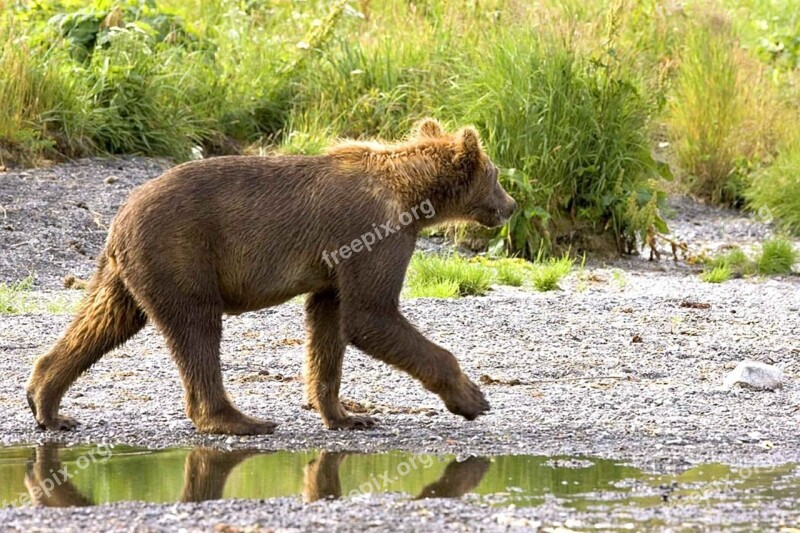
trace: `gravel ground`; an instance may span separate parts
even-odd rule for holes
[[[403,311],[425,334],[453,351],[471,378],[493,383],[482,385],[493,411],[471,423],[448,414],[439,401],[411,379],[351,349],[346,356],[342,395],[376,413],[382,424],[370,432],[328,432],[313,413],[302,409],[302,305],[298,302],[225,320],[223,360],[227,389],[243,411],[280,422],[275,435],[255,437],[199,436],[182,411],[182,388],[161,338],[151,327],[99,362],[68,392],[61,409],[82,423],[73,433],[47,433],[36,430],[22,393],[32,363],[62,331],[70,317],[50,314],[0,315],[0,348],[5,360],[0,391],[0,445],[57,440],[68,444],[110,442],[160,448],[174,445],[375,451],[394,449],[463,455],[513,453],[588,455],[620,459],[655,472],[678,472],[692,464],[715,461],[744,466],[800,462],[800,356],[800,276],[733,280],[721,285],[702,284],[690,267],[634,258],[589,266],[570,275],[556,292],[537,293],[500,286],[487,297],[452,300],[404,300]],[[467,501],[428,500],[416,503],[383,496],[354,502],[318,502],[307,506],[291,499],[268,502],[224,501],[174,505],[124,503],[89,509],[0,509],[0,522],[13,529],[47,528],[68,522],[75,530],[209,528],[219,523],[305,529],[501,529],[561,525],[580,527],[647,521],[664,529],[713,528],[737,522],[773,527],[800,522],[797,502],[771,501],[746,509],[733,501],[709,507],[685,506],[645,509],[573,511],[554,501],[533,509],[491,508]],[[105,237],[105,227],[132,187],[161,172],[167,162],[134,158],[116,161],[83,161],[46,169],[0,174],[0,280],[13,281],[35,271],[37,288],[60,297],[63,275],[88,276]],[[715,249],[726,244],[756,242],[770,233],[770,226],[732,211],[709,208],[682,197],[670,200],[677,214],[669,223],[673,234],[699,248]],[[727,372],[743,359],[755,359],[780,366],[793,381],[776,392],[717,390]],[[684,307],[684,301],[708,304],[706,308]]]

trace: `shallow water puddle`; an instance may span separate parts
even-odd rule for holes
[[[737,471],[719,463],[697,466],[676,475],[656,475],[607,459],[510,455],[487,458],[473,457],[460,461],[452,456],[419,455],[397,452],[373,454],[315,451],[265,451],[251,450],[223,451],[210,448],[150,450],[125,447],[62,447],[53,443],[36,446],[0,448],[0,505],[83,506],[122,501],[185,502],[227,498],[268,499],[278,497],[301,497],[305,502],[328,498],[357,498],[376,493],[402,493],[405,497],[478,498],[493,504],[537,505],[553,497],[567,506],[579,509],[592,509],[599,505],[652,506],[681,503],[702,505],[721,500],[756,503],[764,499],[800,499],[800,481],[797,464]]]

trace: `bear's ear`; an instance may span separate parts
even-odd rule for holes
[[[445,135],[445,131],[439,122],[433,118],[425,118],[416,123],[413,130],[413,138],[438,138]]]
[[[476,129],[472,127],[465,127],[456,134],[455,147],[454,163],[469,170],[475,169],[480,159],[482,151],[480,138]]]

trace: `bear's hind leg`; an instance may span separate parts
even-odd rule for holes
[[[73,418],[58,414],[62,397],[75,380],[105,354],[123,343],[139,331],[146,323],[147,317],[137,305],[117,274],[112,272],[103,256],[99,269],[92,282],[77,314],[65,333],[53,346],[48,353],[37,360],[27,386],[27,401],[39,426],[51,430],[68,430],[75,427],[76,422]]]
[[[165,337],[169,349],[178,367],[185,390],[186,413],[193,422],[198,432],[220,434],[268,434],[273,432],[276,426],[274,422],[247,416],[236,409],[225,391],[220,362],[220,345],[222,329],[222,306],[203,302],[203,300],[186,297],[176,299],[174,295],[166,301],[154,302],[144,297],[143,302],[149,315]]]
[[[339,304],[335,291],[327,291],[309,295],[306,302],[307,340],[305,364],[304,370],[309,404],[318,410],[326,426],[330,429],[366,429],[374,426],[377,420],[366,416],[354,416],[347,413],[340,401],[339,394],[343,359],[346,346],[341,327]]]

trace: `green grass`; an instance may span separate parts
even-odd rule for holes
[[[31,304],[30,299],[27,293],[33,285],[33,274],[17,282],[11,283],[0,283],[0,314],[17,314],[27,312],[31,309]]]
[[[738,247],[732,247],[730,250],[714,259],[713,264],[715,266],[726,266],[730,268],[746,269],[750,261],[748,257],[742,249]]]
[[[707,277],[712,276],[723,277],[723,274],[727,272],[727,279],[735,274],[738,276],[753,275],[756,271],[756,265],[740,247],[734,247],[726,252],[706,260],[704,271],[701,275]],[[716,275],[710,273],[716,271]],[[708,281],[705,277],[704,281]],[[726,278],[721,281],[726,281]]]
[[[493,280],[491,269],[479,263],[472,262],[457,255],[447,256],[420,254],[415,254],[412,259],[407,280],[407,293],[409,297],[457,297],[474,295],[479,296],[487,293]]]
[[[439,256],[441,255],[414,254],[410,265],[404,295],[408,297],[454,298],[471,295],[485,295],[493,284],[517,287],[528,287],[540,291],[558,290],[558,283],[571,271],[574,261],[566,255],[560,258],[553,257],[535,262],[512,258],[490,259],[479,257],[468,259],[457,255]]]
[[[71,314],[77,311],[83,292],[46,294],[32,292],[34,275],[30,275],[19,281],[11,283],[0,283],[0,314],[24,314],[28,313]]]
[[[611,273],[612,279],[617,288],[621,290],[625,289],[628,284],[628,280],[626,276],[624,271],[619,269],[614,269]]]
[[[736,22],[743,42],[750,48],[765,62],[781,70],[792,70],[800,67],[800,16],[796,8],[798,4],[793,0],[725,0],[725,5],[736,12],[744,13],[748,16],[737,17]]]
[[[792,273],[792,266],[800,260],[800,254],[793,247],[791,241],[781,237],[777,237],[763,241],[761,251],[754,259],[750,259],[744,251],[737,246],[724,253],[708,259],[704,261],[704,270],[700,277],[704,282],[719,283],[726,281],[735,275],[739,277],[758,274],[767,276]]]
[[[530,266],[520,264],[514,260],[508,259],[495,261],[496,275],[496,282],[501,285],[520,287],[529,276]]]
[[[550,291],[559,289],[558,283],[569,273],[573,265],[573,260],[566,256],[559,258],[553,258],[534,264],[531,277],[534,288],[539,291]]]
[[[398,0],[377,3],[312,0],[301,3],[250,3],[164,0],[157,2],[47,1],[15,4],[0,15],[0,36],[23,44],[4,48],[4,85],[0,85],[0,141],[11,153],[38,152],[44,155],[131,154],[162,155],[184,160],[197,145],[212,153],[251,147],[295,153],[317,153],[338,136],[398,138],[421,116],[436,115],[452,127],[474,122],[485,136],[487,147],[503,169],[502,180],[522,206],[512,223],[494,237],[508,252],[530,258],[564,245],[563,236],[583,232],[608,233],[607,246],[618,248],[660,220],[656,209],[657,191],[652,182],[661,172],[649,155],[649,124],[653,100],[643,88],[636,71],[625,70],[605,32],[591,33],[592,42],[575,42],[568,27],[537,28],[539,16],[562,17],[568,12],[557,4],[521,7],[509,0],[410,3]],[[580,14],[588,20],[606,13],[605,3]]]
[[[406,296],[409,298],[457,298],[461,296],[459,289],[459,285],[458,281],[448,280],[446,281],[436,281],[429,283],[417,282],[411,283],[407,289]]]
[[[791,273],[793,265],[798,262],[798,253],[793,247],[792,242],[780,237],[765,240],[762,244],[762,251],[755,261],[756,267],[759,274],[766,275],[778,275]]]
[[[729,280],[731,277],[731,268],[726,265],[721,265],[712,268],[704,270],[700,277],[701,277],[702,281],[710,283],[722,283]]]

